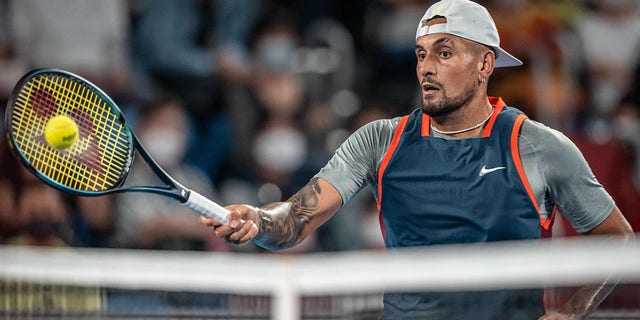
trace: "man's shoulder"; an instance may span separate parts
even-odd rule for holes
[[[364,125],[363,127],[369,127],[378,130],[382,130],[395,129],[402,118],[404,116],[399,116],[397,117],[380,119],[374,120]]]
[[[389,144],[390,144],[401,117],[394,117],[396,118],[379,119],[371,121],[357,129],[343,144],[338,150],[338,153],[349,154],[347,158],[356,157],[355,155],[365,155],[366,158],[370,157],[374,159],[377,159],[381,157]]]
[[[563,133],[544,124],[537,121],[528,119],[527,121],[524,121],[519,138],[520,151],[529,148],[541,159],[552,160],[556,163],[564,163],[563,159],[567,159],[571,161],[581,157],[581,153],[574,143]]]
[[[396,117],[390,118],[380,119],[374,120],[364,125],[357,130],[356,129],[356,134],[365,135],[373,134],[376,135],[380,135],[393,134],[399,123],[402,117]]]
[[[570,142],[569,138],[563,133],[540,122],[531,119],[527,119],[527,120],[523,122],[522,129],[520,135],[528,140],[533,141],[557,143],[563,143]]]

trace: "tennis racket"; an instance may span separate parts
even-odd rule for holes
[[[152,193],[173,198],[203,216],[226,223],[228,210],[194,191],[184,187],[163,170],[146,151],[128,125],[122,112],[108,95],[88,81],[72,73],[55,69],[41,69],[31,71],[22,77],[16,85],[8,102],[5,119],[5,123],[9,144],[13,152],[32,173],[49,185],[60,190],[83,196],[95,196],[123,192],[141,192]],[[78,128],[78,138],[72,145],[64,149],[54,148],[47,143],[44,136],[45,127],[50,118],[59,115],[64,115],[74,120]],[[126,186],[125,182],[137,152],[165,185],[135,186]]]

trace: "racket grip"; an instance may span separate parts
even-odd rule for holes
[[[231,212],[213,201],[205,197],[194,191],[190,190],[187,200],[182,204],[195,211],[201,215],[208,218],[212,218],[221,222],[219,223],[226,224],[227,222],[227,216]]]

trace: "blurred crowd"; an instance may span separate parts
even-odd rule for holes
[[[419,105],[419,90],[415,77],[415,31],[418,20],[432,1],[418,0],[59,0],[0,0],[0,104],[3,109],[14,85],[25,72],[37,68],[59,68],[79,74],[98,85],[114,99],[150,154],[177,180],[222,204],[247,203],[258,205],[287,199],[317,172],[352,131],[372,120],[404,115]],[[637,0],[479,0],[492,12],[501,33],[503,47],[525,62],[524,67],[495,70],[488,90],[539,121],[570,136],[586,156],[600,182],[607,188],[636,231],[640,230],[640,4]],[[3,135],[0,153],[0,244],[88,247],[259,252],[255,245],[231,246],[214,238],[197,221],[196,215],[173,200],[150,194],[124,194],[96,197],[77,197],[46,187],[15,161]],[[377,213],[371,190],[365,189],[294,252],[332,251],[382,248],[382,241]],[[154,184],[153,175],[139,158],[128,179],[129,184]],[[556,235],[575,235],[561,218],[555,226]]]

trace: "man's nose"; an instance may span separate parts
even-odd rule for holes
[[[418,74],[422,76],[430,76],[435,74],[435,70],[433,62],[433,60],[427,57],[421,61],[418,61],[417,68]]]

